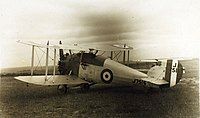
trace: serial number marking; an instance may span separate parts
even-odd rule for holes
[[[142,80],[134,79],[133,82],[134,84],[138,84],[146,86],[148,83],[147,82]]]

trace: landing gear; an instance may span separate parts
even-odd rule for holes
[[[82,91],[88,91],[90,88],[90,84],[86,83],[88,84],[83,84],[80,86]]]
[[[58,85],[57,89],[59,94],[65,94],[67,91],[68,90],[67,85]]]

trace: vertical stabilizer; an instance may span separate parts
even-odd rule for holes
[[[180,80],[182,76],[183,71],[183,67],[182,66],[179,62],[178,60],[174,59],[172,60],[167,60],[166,69],[165,76],[165,80],[169,82],[170,87],[171,87],[177,84]]]

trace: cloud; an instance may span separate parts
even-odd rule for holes
[[[199,45],[200,19],[199,10],[200,2],[196,1],[190,1],[186,0],[182,1],[177,0],[175,1],[171,0],[167,1],[153,0],[149,1],[139,0],[132,0],[116,1],[112,0],[107,1],[105,0],[85,1],[61,0],[60,1],[52,0],[7,0],[5,1],[0,1],[0,31],[1,49],[6,50],[3,54],[2,58],[8,63],[3,65],[15,66],[13,65],[23,65],[19,62],[18,54],[23,58],[28,59],[29,53],[25,52],[21,56],[21,52],[23,53],[24,49],[18,47],[22,47],[15,43],[17,39],[46,42],[48,40],[52,40],[56,42],[60,40],[66,43],[73,42],[82,43],[99,42],[106,41],[127,43],[134,47],[140,47],[140,45],[146,45],[142,47],[140,51],[134,52],[133,57],[147,58],[150,54],[152,58],[156,56],[161,56],[163,57],[172,55],[181,56],[196,56],[199,50],[197,43]],[[149,45],[155,45],[159,47],[155,49],[149,49],[151,48],[143,49]],[[186,52],[183,50],[189,45]],[[192,42],[196,42],[194,48],[191,47],[195,44]]]

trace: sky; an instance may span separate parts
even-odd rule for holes
[[[122,0],[124,1],[116,0],[86,0],[82,1],[66,0],[1,0],[0,3],[0,56],[1,54],[0,61],[1,63],[0,67],[14,67],[30,65],[31,53],[31,47],[16,43],[17,40],[30,41],[45,43],[49,40],[52,43],[56,44],[60,40],[62,40],[64,44],[71,44],[75,43],[86,44],[102,42],[125,43],[133,47],[134,49],[131,53],[131,59],[144,59],[167,58],[193,58],[200,57],[199,39],[200,25],[200,4],[199,0]],[[42,55],[38,53],[40,57]]]

